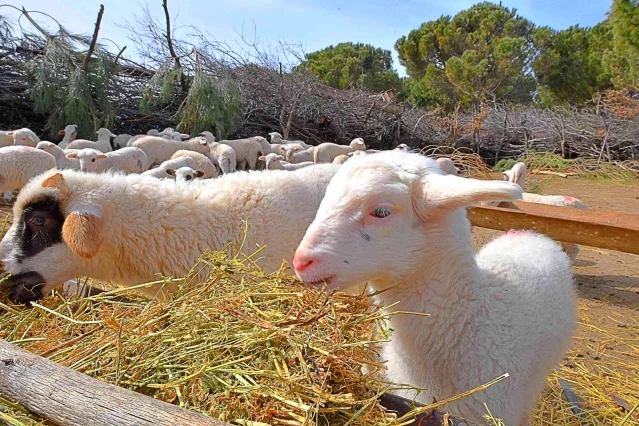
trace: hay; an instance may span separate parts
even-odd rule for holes
[[[495,179],[495,174],[487,165],[479,155],[466,148],[456,148],[445,146],[429,146],[420,151],[421,154],[434,158],[446,157],[451,159],[455,165],[459,168],[461,176],[477,178],[475,179],[490,180]]]
[[[377,397],[389,387],[379,379],[382,365],[375,361],[379,340],[387,337],[383,312],[366,296],[350,296],[340,293],[329,294],[318,289],[309,289],[280,271],[269,276],[236,258],[228,261],[226,253],[211,252],[202,257],[189,276],[180,280],[180,288],[175,297],[165,301],[137,299],[125,288],[85,299],[65,300],[59,295],[45,299],[31,309],[16,308],[0,303],[0,337],[53,361],[109,383],[124,387],[237,424],[261,423],[291,425],[379,425],[396,424],[395,419],[380,406]],[[215,266],[203,285],[189,285],[190,278],[203,266]],[[109,301],[112,294],[135,298],[131,304]],[[372,372],[362,375],[365,364]],[[13,408],[12,417],[20,414]]]

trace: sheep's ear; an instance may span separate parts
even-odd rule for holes
[[[180,134],[180,138],[183,139],[188,139],[191,137],[187,134]]]
[[[446,211],[469,206],[484,201],[513,201],[521,199],[523,191],[520,187],[509,182],[470,179],[452,175],[429,174],[416,186],[414,195],[413,204],[416,212],[423,220]]]
[[[58,136],[64,136],[65,132],[65,131],[63,128],[61,131],[60,129],[57,133]]]
[[[54,188],[59,190],[63,196],[67,197],[68,193],[68,189],[64,178],[61,173],[57,173],[49,177],[42,182],[41,186],[45,188]]]
[[[277,155],[277,159],[280,160],[284,160],[284,157],[280,155]]]
[[[195,172],[195,176],[199,178],[200,177],[204,176],[204,172],[200,170],[198,170]]]
[[[173,169],[168,169],[167,168],[166,173],[171,176],[175,176],[176,175],[176,171]]]
[[[264,156],[260,156],[259,159],[261,161],[266,161],[266,157]]]
[[[65,219],[62,230],[62,235],[63,239],[72,252],[81,258],[88,259],[92,258],[97,254],[104,239],[104,231],[101,219],[96,215],[88,213],[72,212]]]
[[[77,153],[68,153],[70,154],[66,154],[66,158],[69,159],[77,159],[78,157]]]
[[[507,172],[502,172],[503,180],[508,181],[509,181],[509,176]]]
[[[10,137],[13,137],[14,133],[14,131],[8,131],[10,132],[6,132],[6,135]]]
[[[105,159],[109,157],[105,154],[102,153],[98,155],[97,158],[100,159]]]

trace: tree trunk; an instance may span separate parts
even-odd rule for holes
[[[161,425],[230,426],[230,424],[215,419],[129,390],[105,383],[36,355],[0,339],[0,396],[8,400],[16,402],[31,412],[57,425],[73,426],[78,425],[107,426],[116,425],[120,426]]]
[[[88,52],[84,59],[83,66],[84,71],[87,72],[90,60],[95,48],[97,41],[100,26],[104,11],[104,7],[101,3],[100,8],[95,25],[94,32],[90,44]]]

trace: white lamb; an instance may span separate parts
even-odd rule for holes
[[[174,175],[169,174],[167,171],[171,169],[175,170],[184,167],[189,167],[193,169],[197,168],[196,161],[189,157],[181,157],[169,160],[164,162],[157,167],[153,169],[144,172],[142,175],[147,176],[154,177],[159,179],[174,178]]]
[[[576,301],[570,262],[559,246],[547,237],[526,231],[511,231],[489,243],[476,256],[464,207],[488,200],[514,200],[521,197],[521,188],[508,182],[475,180],[444,174],[433,159],[394,150],[374,155],[353,158],[341,167],[329,185],[316,217],[296,252],[294,263],[298,277],[308,284],[339,288],[368,281],[377,302],[387,305],[400,301],[394,310],[430,314],[426,316],[406,314],[390,316],[390,327],[395,330],[390,342],[383,345],[382,356],[387,362],[387,377],[391,382],[413,385],[426,390],[416,398],[425,403],[454,396],[508,373],[508,377],[485,390],[448,404],[444,408],[472,421],[484,424],[485,402],[493,414],[510,426],[529,425],[537,394],[543,389],[546,377],[569,347],[576,319]],[[412,397],[415,391],[403,390],[402,395]]]
[[[39,137],[31,130],[27,128],[22,128],[7,133],[7,136],[13,137],[13,144],[17,146],[27,146],[35,148],[40,141]]]
[[[275,144],[271,143],[269,144],[267,140],[260,136],[253,137],[260,146],[260,151],[262,155],[266,155],[270,153],[283,154],[288,147],[298,148],[300,151],[304,149],[300,144],[294,143]]]
[[[167,169],[167,174],[174,176],[177,183],[183,184],[187,184],[191,181],[197,178],[200,178],[204,176],[204,172],[197,170],[197,171],[190,167],[182,167],[176,170],[174,169]]]
[[[209,155],[210,149],[205,138],[198,137],[184,141],[178,141],[168,140],[161,137],[153,136],[145,136],[133,142],[132,146],[140,149],[144,151],[148,159],[150,165],[159,164],[171,158],[174,153],[180,150],[188,150],[198,152],[205,155]]]
[[[313,156],[313,150],[299,150],[294,147],[290,146],[286,148],[284,157],[289,163],[293,163],[312,162],[314,161]]]
[[[71,142],[76,139],[77,133],[77,125],[73,124],[69,124],[63,129],[58,132],[58,135],[63,137],[62,141],[58,145],[61,149],[66,149]]]
[[[147,170],[148,166],[148,160],[145,154],[141,149],[133,147],[128,147],[113,152],[103,153],[95,149],[87,148],[80,150],[76,153],[72,153],[65,155],[69,159],[78,159],[80,164],[80,170],[84,172],[93,173],[102,173],[108,170],[112,170],[121,171],[127,173],[141,173]]]
[[[457,175],[459,174],[459,170],[454,164],[452,160],[446,157],[441,157],[436,159],[436,161],[439,166],[446,174]]]
[[[55,157],[57,169],[73,169],[80,170],[80,163],[78,159],[70,159],[65,156],[68,154],[73,153],[77,153],[79,150],[62,150],[59,146],[47,141],[39,142],[36,148],[47,152]]]
[[[269,143],[264,138],[259,136],[249,138],[232,140],[222,140],[218,143],[232,147],[236,153],[237,170],[245,170],[247,166],[251,170],[255,170],[257,165],[257,161],[261,151],[261,145],[262,141],[267,144]]]
[[[128,142],[133,136],[129,134],[118,134],[113,140],[113,145],[116,149],[120,149],[126,147]]]
[[[97,132],[98,137],[97,141],[93,141],[82,139],[78,139],[73,141],[68,145],[66,149],[82,149],[89,148],[97,150],[105,153],[113,151],[111,144],[111,138],[116,137],[108,129],[104,128],[100,128]]]
[[[269,135],[271,139],[271,144],[275,144],[280,145],[278,144],[287,145],[293,144],[300,145],[304,151],[305,150],[314,147],[308,144],[303,141],[299,140],[284,140],[281,134],[277,132],[270,132]]]
[[[0,258],[6,271],[12,275],[6,284],[13,285],[11,300],[24,304],[48,294],[53,287],[80,276],[88,276],[103,282],[129,286],[158,280],[159,276],[182,277],[189,272],[200,255],[207,250],[233,250],[241,240],[245,242],[241,249],[245,255],[253,255],[259,246],[266,248],[252,259],[268,273],[279,270],[283,260],[291,262],[296,248],[314,217],[328,183],[339,166],[329,164],[292,171],[276,171],[229,174],[201,185],[186,185],[178,190],[175,182],[140,175],[92,174],[68,170],[50,172],[34,180],[22,190],[14,207],[14,222],[0,244]],[[172,291],[178,284],[168,282],[166,286],[152,286],[139,290],[151,296],[161,290]],[[48,219],[46,228],[29,222],[24,211]],[[203,267],[193,281],[199,281],[209,275]],[[286,233],[272,224],[281,222],[285,217]],[[28,224],[28,232],[22,231]]]
[[[311,162],[306,162],[298,163],[294,164],[281,161],[285,158],[283,156],[272,153],[265,156],[261,156],[259,159],[265,162],[266,166],[266,170],[296,170],[307,167],[315,165],[317,163]]]
[[[186,156],[191,158],[195,161],[196,165],[195,169],[204,173],[203,178],[207,179],[214,178],[218,176],[218,172],[216,167],[212,160],[207,156],[194,151],[183,150],[179,150],[170,158],[173,159]]]
[[[215,136],[210,131],[205,131],[200,134],[206,138],[210,148],[210,157],[214,162],[222,173],[225,174],[231,173],[236,171],[237,163],[237,158],[235,150],[230,146],[216,142]]]
[[[56,167],[56,161],[53,155],[38,149],[26,146],[8,146],[0,148],[0,192],[4,193],[4,198],[10,201],[13,197],[13,191],[22,188],[32,178],[48,170]]]
[[[317,146],[314,151],[314,163],[331,163],[335,157],[341,154],[347,155],[349,153],[358,150],[366,150],[366,146],[362,138],[357,138],[352,140],[348,146],[340,145],[333,143],[323,143]]]

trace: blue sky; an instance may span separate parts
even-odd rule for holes
[[[232,42],[243,28],[252,34],[255,25],[258,39],[263,43],[281,40],[293,43],[302,43],[307,53],[344,41],[363,42],[394,51],[393,47],[396,40],[424,22],[435,19],[444,14],[452,15],[478,2],[469,0],[449,0],[445,1],[425,0],[305,0],[168,0],[172,18],[178,26],[191,24],[212,35],[217,39]],[[3,4],[11,4],[19,7],[23,5],[29,10],[37,10],[50,14],[73,32],[91,34],[100,3],[104,4],[105,12],[100,33],[103,44],[110,45],[104,39],[109,39],[121,46],[128,45],[127,51],[129,56],[134,53],[132,43],[127,40],[127,33],[115,24],[119,22],[130,21],[133,14],[140,11],[145,0],[27,0],[23,1],[3,0]],[[502,0],[503,5],[516,8],[520,14],[538,25],[547,25],[557,29],[562,29],[574,24],[591,26],[604,19],[612,0]],[[149,0],[149,7],[154,16],[163,21],[163,12],[160,0]],[[404,71],[394,54],[394,64],[402,76]],[[0,8],[0,14],[16,14],[10,8]],[[40,16],[37,21],[46,23],[48,18]]]

